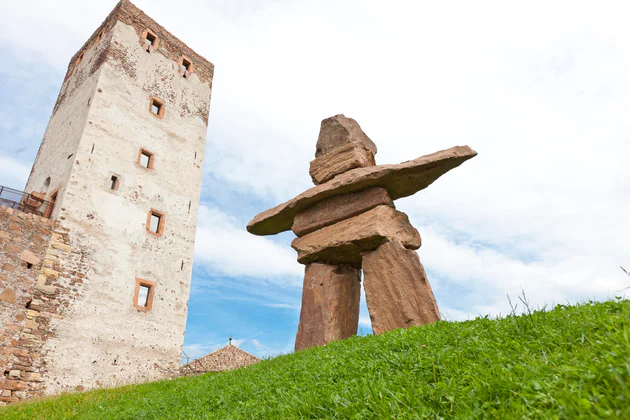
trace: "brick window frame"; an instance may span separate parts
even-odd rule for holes
[[[134,294],[133,299],[133,307],[139,310],[147,312],[152,310],[152,306],[154,298],[156,288],[157,284],[156,282],[140,278],[136,278],[136,282]],[[141,285],[149,288],[146,304],[146,306],[139,305],[138,300]]]
[[[139,41],[140,44],[144,50],[150,53],[158,49],[160,40],[157,34],[149,28],[145,28],[141,37]],[[154,39],[148,47],[145,40],[149,39],[151,37]]]
[[[101,29],[98,34],[96,39],[96,43],[94,44],[98,44],[102,39],[104,35],[104,29]]]
[[[59,197],[59,192],[62,188],[62,184],[61,184],[51,192],[48,195],[48,199],[49,203],[44,212],[44,217],[47,218],[51,218],[52,214],[56,207]]]
[[[195,71],[194,65],[192,60],[188,57],[184,55],[182,55],[179,60],[178,63],[179,74],[185,78],[189,78]],[[188,67],[184,69],[184,62],[188,62]]]
[[[146,224],[145,228],[148,233],[157,237],[161,237],[164,233],[166,218],[166,214],[158,210],[152,208],[148,213],[147,216]],[[153,215],[157,216],[159,217],[159,221],[156,233],[151,230],[151,219]]]
[[[149,104],[149,110],[152,115],[156,117],[161,119],[164,117],[165,111],[165,105],[164,101],[157,97],[153,96],[152,96],[148,99],[150,99]],[[153,109],[154,103],[158,108],[158,113],[154,113]]]
[[[138,153],[137,160],[137,164],[146,169],[152,169],[154,168],[155,158],[155,154],[146,149],[142,148],[141,148]],[[145,167],[141,162],[142,156],[143,154],[149,156],[149,159],[148,166]]]

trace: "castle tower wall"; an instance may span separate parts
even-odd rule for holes
[[[28,183],[27,191],[45,191],[49,200],[56,191],[57,198],[53,216],[61,228],[66,230],[69,245],[80,252],[87,267],[87,278],[61,318],[53,319],[54,337],[47,341],[42,352],[47,368],[44,381],[46,393],[52,394],[69,389],[82,389],[155,379],[177,372],[185,329],[212,81],[213,66],[130,3],[123,0],[72,60]],[[152,224],[152,215],[160,217],[160,223]],[[142,290],[148,290],[146,303]]]

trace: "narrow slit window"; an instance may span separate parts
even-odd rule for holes
[[[141,157],[141,165],[147,168],[149,167],[151,156],[148,154],[144,152],[142,152]]]
[[[150,227],[151,232],[156,233],[158,232],[159,226],[161,221],[161,217],[159,215],[155,214],[151,214]]]
[[[136,278],[136,284],[135,291],[133,299],[133,306],[137,309],[144,311],[149,311],[152,309],[152,305],[155,292],[156,284],[155,282],[139,278]]]
[[[150,233],[156,236],[162,236],[164,231],[165,221],[165,214],[152,208],[148,215],[146,223],[146,230]]]
[[[78,57],[76,63],[77,67],[82,61],[84,56],[84,53],[81,53]]]
[[[182,75],[185,79],[192,71],[192,64],[188,59],[184,58],[182,59],[181,72]]]
[[[152,169],[154,165],[154,154],[144,149],[141,149],[139,153],[137,163],[143,167],[148,169]]]
[[[110,180],[110,189],[115,191],[118,190],[119,186],[119,179],[117,176],[113,175]]]
[[[143,307],[147,307],[150,289],[150,287],[145,285],[141,285],[139,286],[138,299],[138,305]]]

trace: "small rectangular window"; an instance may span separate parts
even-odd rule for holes
[[[113,175],[111,178],[110,183],[110,189],[113,190],[118,190],[119,186],[119,180],[117,176]]]
[[[155,233],[157,233],[159,228],[159,223],[160,225],[161,218],[159,215],[153,214],[151,215],[150,226],[150,230]]]
[[[137,163],[143,167],[148,169],[152,169],[154,165],[154,154],[150,152],[145,149],[141,149],[139,152]]]
[[[147,32],[145,43],[147,43],[150,45],[154,46],[157,38],[155,35],[149,32]]]
[[[78,57],[76,63],[76,65],[78,65],[82,62],[84,55],[84,53],[81,53]]]
[[[153,97],[152,96],[150,103],[150,112],[159,118],[163,118],[164,114],[164,102],[163,102],[157,98]]]
[[[146,223],[146,231],[156,236],[162,236],[164,231],[165,223],[165,214],[152,208],[148,215]]]
[[[182,69],[188,71],[190,70],[191,62],[184,58],[182,61]]]
[[[150,311],[152,308],[152,304],[154,299],[156,284],[155,282],[139,278],[136,278],[136,284],[135,291],[133,299],[133,306],[137,309],[144,311]]]

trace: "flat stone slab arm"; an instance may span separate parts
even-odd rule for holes
[[[330,197],[342,194],[359,191],[371,187],[381,187],[385,188],[393,200],[411,195],[427,187],[442,175],[478,154],[468,146],[457,146],[452,148],[421,157],[404,163],[384,165],[354,169],[339,175],[327,182],[313,187],[294,198],[280,205],[259,214],[248,223],[247,229],[250,233],[258,235],[271,235],[290,230],[297,212],[312,206]]]

